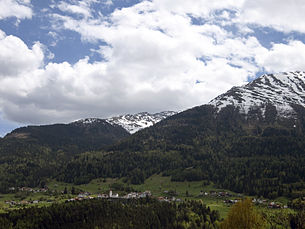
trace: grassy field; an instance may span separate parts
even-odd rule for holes
[[[160,175],[154,175],[149,178],[142,184],[138,185],[126,184],[123,183],[122,179],[113,179],[107,178],[106,180],[102,179],[96,179],[92,180],[89,184],[79,185],[73,185],[69,184],[56,181],[50,181],[48,184],[49,189],[59,192],[63,191],[66,187],[69,193],[73,186],[78,190],[81,190],[89,192],[93,194],[104,193],[108,193],[111,188],[111,185],[115,183],[123,184],[124,186],[128,186],[139,192],[147,191],[147,190],[151,191],[152,195],[156,197],[163,196],[171,196],[170,193],[175,193],[175,197],[184,200],[201,200],[208,206],[213,210],[218,210],[223,218],[226,216],[231,206],[223,202],[224,198],[213,197],[207,196],[200,196],[200,193],[205,192],[209,193],[211,191],[223,191],[225,192],[229,190],[217,189],[213,184],[207,185],[203,185],[203,181],[187,182],[174,182],[170,180],[170,177],[164,177]],[[117,192],[121,194],[122,192],[114,189],[113,191]],[[230,192],[234,194],[236,193]]]
[[[113,184],[120,184],[125,187],[129,187],[139,192],[149,190],[154,197],[165,196],[169,197],[174,196],[183,200],[200,200],[213,210],[218,210],[222,218],[225,218],[229,211],[231,205],[224,203],[224,199],[232,199],[236,198],[237,194],[223,189],[218,189],[212,184],[207,184],[207,182],[200,181],[192,182],[174,182],[170,180],[170,177],[164,177],[160,175],[154,175],[145,180],[144,184],[137,185],[127,184],[123,183],[122,179],[113,179],[109,178],[105,179],[94,179],[89,184],[77,185],[50,180],[47,184],[50,192],[46,193],[20,193],[0,195],[0,213],[12,209],[18,208],[18,206],[12,207],[5,203],[5,201],[12,200],[16,201],[27,200],[25,201],[39,200],[38,206],[45,206],[50,204],[53,202],[61,202],[73,197],[71,194],[72,187],[74,187],[77,193],[82,191],[91,193],[93,196],[102,193],[108,193],[110,189],[111,189],[121,195],[125,193],[111,188]],[[204,193],[210,193],[210,191],[221,192],[229,192],[236,197],[220,197],[208,195],[204,195]],[[284,198],[278,198],[277,201],[287,205],[288,199]],[[275,211],[260,207],[261,211],[266,211],[270,214]],[[68,195],[61,194],[67,188]]]
[[[68,183],[60,182],[54,180],[50,181],[47,185],[50,190],[55,190],[58,192],[64,191],[65,188],[67,188],[67,191],[70,192],[72,188],[73,187],[79,191],[89,192],[93,194],[103,193],[105,192],[109,192],[110,188],[110,185],[117,182],[122,183],[122,181],[118,179],[107,178],[104,183],[104,179],[100,178],[92,180],[89,184],[76,185]]]

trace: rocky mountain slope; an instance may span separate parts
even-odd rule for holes
[[[266,105],[270,104],[276,107],[277,113],[280,117],[293,117],[296,113],[294,110],[293,105],[298,105],[305,106],[305,72],[295,71],[297,72],[287,72],[276,74],[267,74],[260,77],[244,86],[238,87],[234,87],[227,92],[213,99],[209,104],[216,106],[219,110],[228,105],[232,105],[239,108],[240,113],[248,114],[252,110],[260,109],[263,116],[266,109]]]
[[[106,121],[111,124],[116,124],[121,126],[125,129],[130,133],[132,134],[142,129],[153,125],[166,118],[175,114],[177,114],[177,112],[171,111],[165,111],[163,112],[151,114],[147,112],[143,112],[132,115],[130,114],[123,115],[115,117],[109,118]]]

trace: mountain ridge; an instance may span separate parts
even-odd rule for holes
[[[66,127],[71,126],[81,128],[91,128],[95,125],[101,125],[108,129],[110,124],[114,127],[119,127],[124,129],[131,134],[136,132],[140,130],[153,125],[168,117],[178,113],[174,111],[164,111],[162,112],[154,113],[142,112],[134,114],[129,114],[111,117],[106,119],[98,118],[87,118],[81,119],[68,123],[59,123],[44,125],[30,125],[22,127],[17,128],[13,130],[9,133],[4,136],[4,138],[12,138],[14,137],[22,139],[30,138],[30,133],[27,132],[27,129],[40,128],[48,128],[57,126],[60,127]]]
[[[270,104],[276,107],[277,114],[281,117],[295,117],[296,113],[293,105],[298,105],[305,106],[305,72],[296,71],[294,72],[284,72],[276,74],[265,74],[249,83],[239,87],[235,87],[211,100],[209,103],[214,106],[219,110],[228,105],[232,105],[239,108],[241,113],[248,114],[250,110],[255,110],[260,109],[263,116],[266,109],[266,105]]]
[[[121,126],[125,129],[130,133],[133,134],[142,129],[146,128],[155,124],[166,118],[176,114],[179,112],[171,111],[164,111],[162,112],[154,113],[142,112],[131,115],[131,114],[122,115],[113,117],[106,119],[107,122],[111,124],[116,124]]]
[[[100,119],[95,119],[95,121],[90,123],[89,122],[85,123],[81,121],[78,121],[66,124],[56,124],[35,126],[31,126],[21,127],[14,130],[3,138],[3,140],[7,140],[18,139],[37,144],[47,145],[53,149],[69,149],[69,151],[73,150],[77,152],[81,151],[92,150],[99,150],[108,146],[130,135],[125,129],[120,126],[116,125],[112,125],[104,120]]]

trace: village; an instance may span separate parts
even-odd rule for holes
[[[101,199],[136,199],[150,197],[152,196],[150,191],[140,192],[132,192],[127,194],[123,196],[119,196],[119,194],[117,193],[113,193],[111,189],[109,192],[109,194],[99,194],[96,196],[91,195],[89,192],[80,193],[75,197],[67,200],[67,202],[74,201],[79,201],[87,199],[96,199],[94,198]]]
[[[110,189],[109,194],[92,194],[88,192],[84,192],[80,193],[76,196],[65,200],[65,202],[78,201],[94,199],[138,199],[143,198],[152,197],[152,195],[150,191],[138,192],[131,192],[125,195],[121,196],[120,197],[118,193],[113,193],[112,189],[111,191]],[[36,204],[44,202],[51,203],[56,201],[50,199],[45,201],[33,200],[23,200],[19,201],[13,200],[9,200],[5,201],[5,205],[6,204],[13,207],[14,206],[24,206]],[[18,190],[22,192],[29,192],[33,193],[46,192],[49,190],[45,189],[37,189],[26,187],[16,189]],[[159,197],[158,200],[163,201],[182,201],[179,199],[163,197]],[[63,196],[64,192],[64,191],[60,192]],[[15,190],[15,189],[11,189],[11,191]]]
[[[93,194],[89,192],[81,192],[72,197],[69,193],[69,198],[65,198],[65,194],[68,194],[66,189],[59,192],[65,202],[78,201],[94,199],[107,199],[111,200],[118,199],[130,199],[151,198],[155,198],[159,201],[172,202],[183,202],[182,198],[177,198],[177,193],[171,191],[163,190],[164,196],[159,196],[157,197],[152,195],[151,191],[137,192],[134,191],[120,196],[119,193],[116,193],[111,190],[107,193]],[[244,198],[242,194],[233,194],[229,192],[217,191],[213,191],[205,192],[201,191],[196,197],[204,200],[206,198],[211,198],[219,200],[222,200],[224,204],[228,205],[232,205],[240,201]],[[18,200],[8,200],[4,202],[11,207],[25,206],[38,204],[41,203],[50,203],[57,202],[52,198],[44,200],[34,199],[16,201]],[[43,193],[48,196],[47,192],[53,194],[56,190],[49,190],[48,187],[41,188],[19,187],[11,187],[8,189],[12,192],[37,193]],[[288,206],[277,202],[265,199],[252,198],[252,202],[256,205],[264,206],[264,207],[281,209],[282,208],[288,208]]]

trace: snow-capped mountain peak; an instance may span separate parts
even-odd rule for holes
[[[175,114],[177,114],[177,112],[171,111],[165,111],[159,113],[151,114],[147,112],[143,112],[135,114],[128,114],[110,118],[106,119],[107,122],[111,124],[116,124],[121,126],[127,130],[128,132],[132,134],[144,128],[151,126],[160,121],[166,118]]]
[[[305,106],[305,72],[297,71],[295,72],[287,72],[276,74],[266,74],[243,86],[238,87],[234,87],[227,92],[213,99],[209,104],[216,106],[218,110],[229,105],[239,107],[241,113],[247,114],[251,108],[257,108],[262,109],[263,115],[267,104],[271,104],[276,107],[279,116],[288,117],[294,115],[293,104]]]
[[[86,119],[81,119],[73,122],[69,124],[80,125],[93,125],[99,123],[105,123],[105,120],[104,119],[94,118],[84,118]]]

